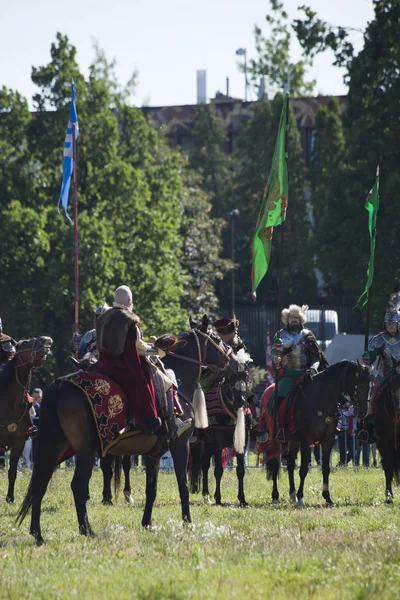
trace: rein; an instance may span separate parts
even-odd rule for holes
[[[199,366],[197,381],[199,381],[201,374],[201,368],[208,368],[212,371],[216,371],[217,372],[222,371],[226,368],[226,364],[229,363],[229,359],[233,349],[230,347],[226,353],[210,336],[199,330],[193,330],[190,332],[194,335],[197,347],[198,360],[178,354],[174,352],[168,352],[167,355],[195,364]],[[225,360],[224,366],[222,367],[206,362],[207,346],[209,341],[223,356]],[[202,335],[205,339],[203,350],[203,358],[201,351],[201,346],[198,334]]]

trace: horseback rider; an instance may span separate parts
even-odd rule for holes
[[[328,364],[324,354],[311,330],[304,328],[308,306],[300,306],[293,304],[281,311],[281,316],[284,327],[275,334],[271,356],[277,371],[275,395],[275,406],[279,407],[283,399],[288,396],[301,376],[305,374],[315,363],[319,362],[318,370],[323,370]],[[277,435],[286,438],[283,429]]]
[[[400,361],[400,293],[390,295],[389,304],[384,316],[384,320],[383,331],[374,336],[369,340],[368,347],[368,358],[370,365],[374,365],[377,358],[378,360],[376,367],[376,377],[368,408],[367,415],[364,420],[364,425],[365,429],[361,430],[358,437],[359,441],[368,441],[373,435],[375,420],[373,408],[374,403],[377,396],[380,392],[382,385],[386,382],[392,371],[394,362]]]
[[[110,308],[106,303],[101,304],[103,305],[98,306],[94,312],[94,328],[86,332],[83,336],[80,342],[77,354],[77,359],[80,360],[89,353],[93,359],[96,360],[98,359],[97,340],[96,329],[97,318]]]
[[[227,317],[222,317],[214,322],[214,326],[218,334],[225,344],[232,348],[238,359],[239,363],[243,364],[243,369],[246,373],[247,376],[245,385],[241,391],[246,393],[244,394],[246,402],[251,402],[253,397],[252,388],[252,383],[249,376],[249,371],[253,365],[253,362],[250,355],[247,350],[243,341],[238,333],[239,321],[234,315],[231,319]],[[237,389],[241,389],[239,387],[240,382],[236,382]]]
[[[140,321],[139,317],[133,313],[132,293],[129,287],[122,285],[115,290],[113,306],[97,318],[96,329],[99,358],[96,369],[115,380],[127,392],[128,410],[128,429],[132,427],[154,433],[162,424],[157,409],[157,398],[161,406],[161,411],[166,421],[170,440],[179,436],[191,426],[191,420],[182,422],[179,418],[175,418],[173,410],[168,410],[168,399],[165,393],[166,387],[171,388],[173,383],[165,374],[158,375],[161,371],[154,372],[155,367],[149,361],[150,356],[164,357],[166,352],[145,342],[139,325]],[[156,388],[158,393],[156,397]]]
[[[4,367],[13,357],[15,355],[17,342],[10,336],[3,332],[2,320],[0,316],[0,372]]]

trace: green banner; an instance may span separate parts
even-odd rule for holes
[[[370,256],[367,271],[367,282],[364,291],[358,300],[358,304],[363,307],[367,304],[369,297],[369,289],[372,283],[374,274],[374,261],[376,238],[376,229],[377,215],[379,207],[379,165],[377,168],[375,183],[373,188],[368,195],[365,203],[365,207],[369,214],[368,217],[368,228],[370,239]]]
[[[254,301],[256,297],[256,289],[268,270],[270,259],[273,230],[275,226],[282,224],[286,217],[286,212],[288,204],[288,181],[286,145],[287,115],[288,111],[289,95],[285,94],[276,142],[270,171],[262,202],[261,207],[251,245],[252,255],[252,294]]]

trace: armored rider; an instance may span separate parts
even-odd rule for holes
[[[278,406],[285,397],[289,395],[298,380],[314,363],[319,362],[319,370],[323,370],[328,364],[324,354],[311,330],[304,328],[308,306],[300,306],[293,304],[282,310],[281,316],[284,327],[276,333],[273,342],[273,347],[271,353],[272,360],[277,370],[277,389],[275,390],[276,406]],[[285,439],[285,434],[282,430],[277,435]]]
[[[364,422],[365,429],[361,430],[358,439],[361,441],[367,441],[372,437],[375,420],[372,409],[374,401],[382,386],[390,375],[393,368],[393,362],[400,361],[400,293],[390,295],[389,304],[384,316],[384,320],[383,331],[374,336],[369,340],[368,349],[368,354],[369,362],[372,366],[378,358],[376,369],[376,377],[367,413]]]
[[[2,320],[0,316],[0,372],[8,362],[12,359],[15,354],[16,350],[16,341],[10,336],[3,332]]]
[[[101,304],[103,305],[98,306],[94,312],[94,328],[86,332],[83,336],[80,342],[77,354],[77,359],[80,360],[89,353],[92,356],[94,360],[98,360],[97,338],[96,331],[96,325],[98,317],[110,308],[106,303]]]

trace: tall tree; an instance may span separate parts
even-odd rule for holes
[[[290,89],[293,95],[309,95],[315,87],[315,81],[306,81],[306,75],[307,67],[311,65],[311,59],[307,58],[295,62],[291,61],[290,48],[292,30],[288,15],[284,9],[284,3],[277,0],[269,0],[270,9],[265,18],[268,29],[266,35],[257,24],[254,29],[257,58],[250,60],[249,71],[254,81],[261,76],[266,76],[270,85],[274,88],[280,90],[284,89],[289,80]]]

